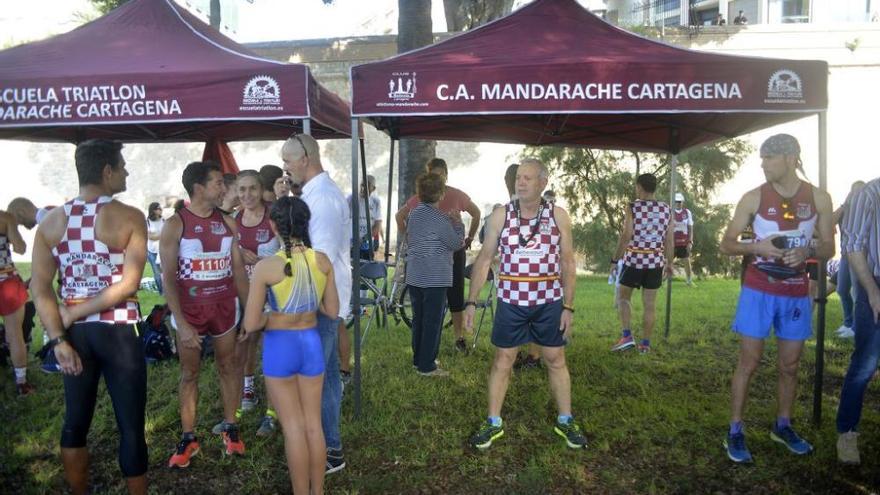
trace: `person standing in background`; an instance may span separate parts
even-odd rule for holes
[[[161,265],[159,255],[159,240],[161,236],[161,232],[165,222],[162,216],[162,208],[158,202],[151,202],[148,208],[147,223],[147,259],[151,267],[157,290],[161,296],[163,293],[163,289],[161,271]]]

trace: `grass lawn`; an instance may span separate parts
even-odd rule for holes
[[[747,436],[756,464],[738,467],[727,460],[721,445],[729,417],[729,383],[737,353],[737,338],[728,330],[738,294],[738,281],[715,279],[701,281],[695,290],[675,281],[670,339],[661,338],[665,297],[660,298],[653,354],[611,354],[608,349],[619,333],[612,290],[600,276],[579,278],[575,337],[567,350],[575,415],[587,432],[590,447],[584,451],[570,451],[551,430],[556,412],[543,369],[514,373],[503,412],[506,434],[486,452],[471,452],[465,441],[485,417],[487,375],[493,354],[485,326],[476,350],[467,356],[454,353],[451,332],[445,332],[439,359],[452,376],[446,379],[421,378],[412,369],[407,328],[371,329],[363,354],[363,410],[360,419],[353,418],[352,396],[344,397],[342,431],[348,467],[325,480],[328,493],[877,493],[880,489],[880,386],[876,381],[868,389],[861,426],[862,467],[842,467],[836,463],[834,416],[853,341],[827,340],[822,426],[810,424],[815,341],[808,341],[800,372],[801,385],[796,411],[796,427],[817,449],[813,455],[798,458],[768,438],[768,427],[775,415],[775,344],[767,344],[765,364],[754,378],[747,413]],[[151,493],[230,494],[290,493],[281,435],[262,440],[253,436],[262,410],[247,414],[242,421],[247,456],[231,459],[222,457],[220,439],[210,435],[209,428],[222,417],[214,362],[207,362],[200,377],[199,426],[202,452],[185,471],[170,471],[164,466],[180,435],[176,389],[179,372],[176,360],[150,366],[146,432],[150,453]],[[39,393],[21,400],[14,397],[11,370],[0,377],[0,479],[3,493],[63,493],[63,475],[57,450],[64,409],[60,376],[41,374],[32,358],[30,376]],[[96,493],[125,493],[115,457],[118,442],[111,404],[102,384],[89,440],[93,459],[91,471]],[[835,295],[828,306],[828,332],[833,334],[842,317]],[[141,293],[142,308],[147,311],[161,299],[156,294]],[[35,332],[33,350],[38,349],[41,337]],[[636,316],[641,314],[641,302],[635,301]]]

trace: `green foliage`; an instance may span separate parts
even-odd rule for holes
[[[551,187],[564,198],[575,222],[573,233],[576,248],[585,255],[589,266],[594,269],[604,270],[615,249],[627,203],[634,199],[636,173],[654,173],[659,179],[657,198],[668,201],[668,175],[670,160],[668,155],[559,147],[531,147],[524,150],[523,155],[537,158],[547,164],[551,171]],[[677,169],[677,191],[685,193],[687,207],[692,211],[695,221],[695,238],[692,262],[697,273],[708,274],[733,274],[736,266],[718,251],[718,244],[731,215],[731,208],[726,205],[712,205],[709,200],[718,187],[733,176],[750,151],[750,145],[744,140],[732,139],[680,153]]]
[[[89,0],[93,5],[100,13],[102,15],[106,14],[117,7],[123,4],[128,2],[130,0]]]
[[[546,368],[514,372],[503,410],[506,434],[486,452],[473,452],[465,441],[485,418],[487,378],[494,350],[489,343],[491,320],[484,323],[476,349],[466,356],[453,351],[452,331],[443,331],[439,361],[452,373],[448,379],[421,378],[411,369],[410,332],[390,319],[388,329],[372,327],[363,348],[363,409],[361,419],[354,419],[352,387],[345,390],[341,424],[347,468],[326,478],[327,494],[422,493],[467,494],[624,494],[735,493],[764,494],[877,493],[879,488],[880,384],[875,380],[867,389],[861,425],[863,466],[842,468],[836,463],[834,415],[841,383],[852,348],[851,340],[826,341],[826,376],[822,426],[809,425],[815,344],[808,340],[798,375],[801,385],[795,409],[798,430],[817,447],[812,456],[794,456],[767,437],[767,426],[776,413],[776,346],[768,340],[763,366],[753,376],[746,419],[748,441],[758,465],[745,469],[729,462],[720,447],[729,415],[729,383],[739,343],[728,328],[738,293],[738,281],[709,279],[693,289],[674,281],[671,338],[665,340],[659,327],[654,335],[652,355],[608,352],[618,333],[612,288],[599,277],[579,277],[576,298],[575,335],[565,354],[571,376],[573,412],[588,436],[589,448],[583,452],[568,450],[551,430],[557,409],[550,394]],[[202,364],[196,433],[200,436],[201,452],[186,471],[169,470],[164,466],[180,435],[177,389],[181,370],[175,360],[149,366],[146,423],[151,494],[233,494],[237,495],[291,493],[281,434],[262,439],[254,435],[262,406],[242,417],[242,435],[248,450],[243,458],[223,457],[220,439],[208,431],[222,416],[215,361],[208,359]],[[58,443],[64,415],[62,377],[38,372],[32,357],[28,377],[37,386],[37,394],[23,399],[14,398],[12,371],[0,373],[0,476],[5,494],[65,493]],[[116,459],[119,437],[108,395],[102,384],[89,438],[92,493],[126,494]],[[830,297],[828,326],[835,329],[842,315],[835,295]],[[158,295],[141,291],[139,296],[145,312],[161,301]],[[640,321],[641,299],[633,298],[635,322]],[[658,299],[658,322],[663,320],[666,298]],[[32,352],[41,344],[40,329],[34,332]]]

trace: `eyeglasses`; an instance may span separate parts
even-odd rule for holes
[[[297,140],[297,141],[300,145],[303,151],[305,158],[309,159],[309,156],[306,148],[303,142],[298,134],[294,134],[290,137]]]

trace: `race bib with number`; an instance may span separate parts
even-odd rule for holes
[[[231,276],[231,257],[220,253],[194,253],[191,258],[192,268],[192,279],[200,281],[212,281],[227,278]]]

